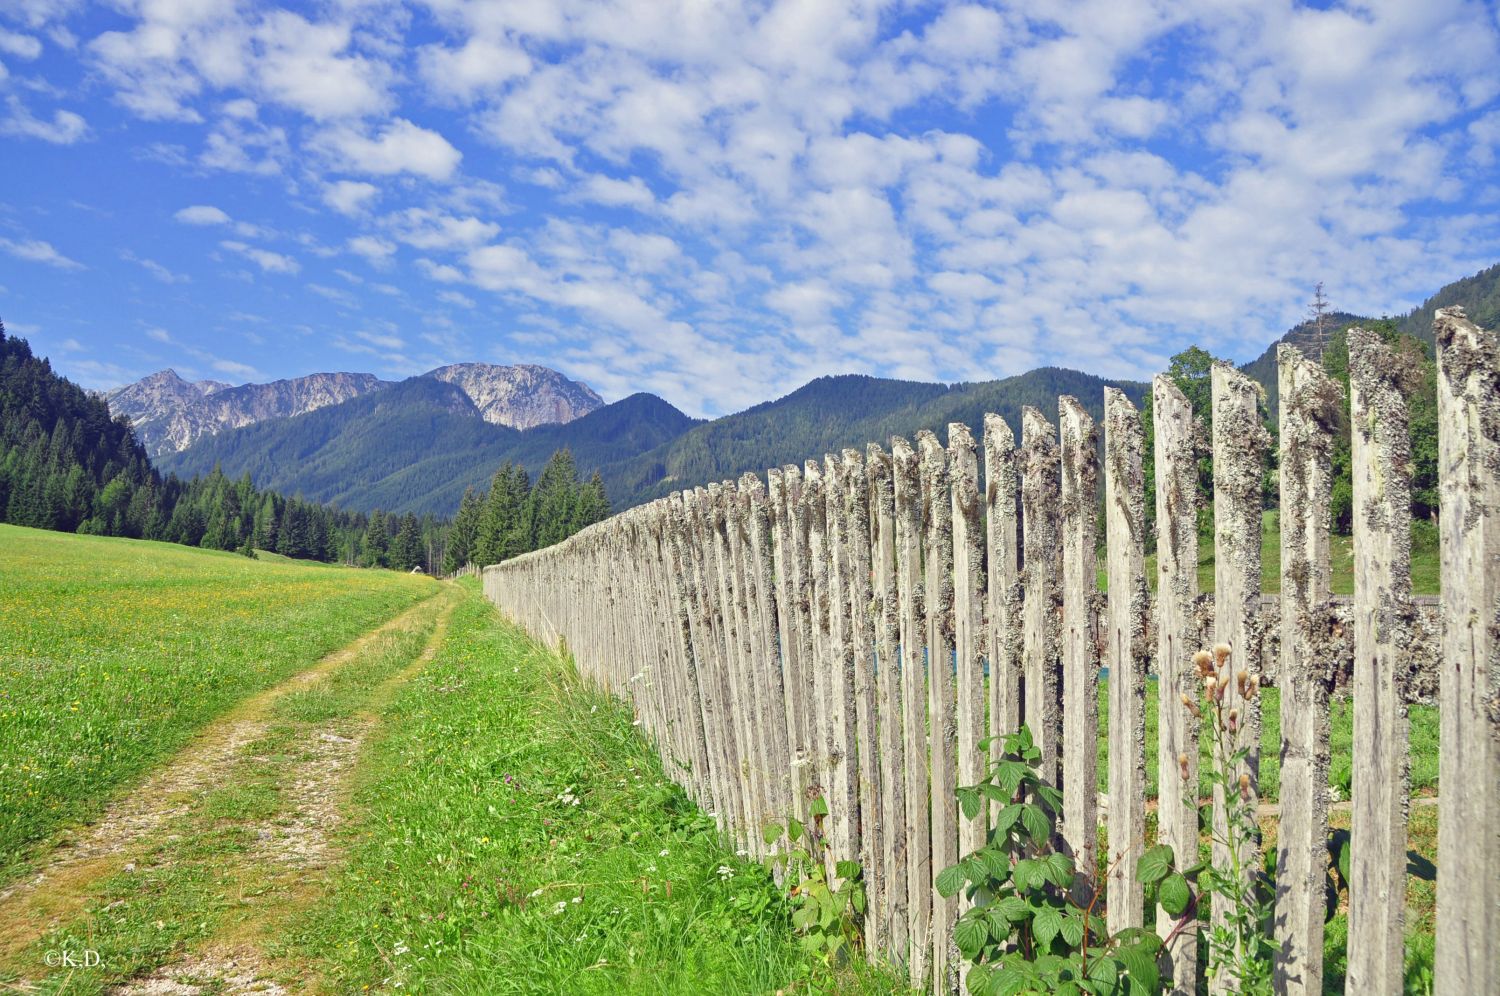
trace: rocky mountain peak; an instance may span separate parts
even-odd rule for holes
[[[518,429],[525,429],[545,424],[563,424],[604,406],[602,398],[586,385],[569,379],[554,369],[530,364],[502,365],[475,362],[455,364],[437,368],[424,375],[457,386],[469,395],[485,421]]]

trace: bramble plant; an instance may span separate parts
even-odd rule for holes
[[[764,829],[766,844],[775,844],[784,834],[790,846],[786,853],[765,859],[768,869],[784,864],[786,882],[791,883],[788,894],[793,905],[792,924],[804,949],[823,960],[829,966],[840,964],[851,951],[862,947],[863,939],[858,920],[865,910],[866,898],[860,863],[850,860],[837,861],[830,879],[822,828],[829,811],[825,798],[816,795],[810,802],[811,828],[795,818],[788,818],[786,825],[772,824]]]
[[[960,952],[972,965],[964,977],[968,991],[976,996],[1012,996],[1016,994],[1153,994],[1165,991],[1155,960],[1163,942],[1152,932],[1135,927],[1110,935],[1096,908],[1103,893],[1055,843],[1055,819],[1061,807],[1061,794],[1039,776],[1040,753],[1025,726],[1004,739],[1004,750],[978,785],[958,789],[957,796],[966,819],[977,819],[989,800],[1001,805],[985,845],[939,873],[935,886],[945,898],[963,889],[974,905],[959,917],[953,933]]]

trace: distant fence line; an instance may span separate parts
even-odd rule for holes
[[[1059,399],[1059,431],[1035,408],[1023,411],[1020,446],[999,416],[987,415],[979,448],[965,425],[951,424],[946,448],[931,432],[833,456],[676,494],[616,516],[556,546],[484,569],[486,596],[538,637],[565,641],[582,672],[632,702],[665,765],[743,848],[769,856],[761,831],[825,797],[830,855],[862,864],[870,901],[864,920],[870,955],[892,958],[937,993],[956,991],[962,965],[951,935],[961,900],[936,894],[934,875],[983,841],[985,826],[960,819],[954,788],[979,781],[987,759],[977,744],[1028,723],[1065,800],[1059,830],[1084,867],[1096,848],[1097,675],[1108,666],[1108,854],[1124,854],[1107,881],[1111,931],[1144,922],[1135,865],[1145,843],[1147,672],[1158,674],[1158,838],[1191,864],[1200,842],[1196,814],[1181,797],[1197,787],[1198,724],[1179,696],[1197,694],[1192,652],[1217,641],[1281,692],[1281,802],[1276,861],[1277,990],[1297,994],[1322,992],[1330,690],[1351,683],[1354,707],[1348,992],[1401,993],[1408,787],[1407,701],[1437,696],[1441,727],[1436,982],[1439,993],[1500,993],[1500,553],[1500,352],[1495,335],[1448,308],[1437,314],[1441,571],[1440,607],[1429,623],[1411,593],[1408,416],[1393,352],[1372,333],[1350,330],[1355,594],[1330,598],[1330,459],[1340,391],[1318,364],[1279,346],[1281,590],[1269,612],[1261,594],[1261,472],[1269,440],[1256,413],[1257,386],[1227,365],[1212,369],[1215,592],[1200,597],[1197,578],[1197,446],[1189,402],[1166,375],[1154,378],[1157,593],[1147,591],[1142,420],[1123,392],[1105,389],[1102,467],[1093,420],[1073,397]],[[1180,934],[1162,955],[1177,992],[1193,993],[1199,974],[1194,937]],[[1230,688],[1251,778],[1258,778],[1261,703]],[[1107,591],[1096,586],[1096,511],[1103,472]]]

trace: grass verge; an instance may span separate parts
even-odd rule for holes
[[[345,834],[346,861],[326,902],[314,907],[290,934],[287,952],[316,964],[328,993],[379,990],[456,993],[636,993],[905,992],[894,976],[862,965],[831,971],[802,952],[792,932],[789,907],[765,869],[732,854],[709,819],[669,780],[622,705],[584,686],[568,664],[495,616],[467,581],[470,598],[455,611],[446,645],[435,660],[397,693],[384,713],[384,736],[363,756],[354,798],[357,815]]]

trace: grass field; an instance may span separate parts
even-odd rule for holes
[[[78,536],[0,525],[0,884],[22,871],[30,846],[60,827],[92,817],[116,792],[183,745],[200,726],[244,697],[277,682],[435,590],[432,580],[379,571],[309,568],[299,563],[263,563],[232,554],[195,550],[165,543]]]
[[[1429,523],[1413,523],[1412,532],[1412,577],[1413,593],[1419,595],[1437,595],[1440,588],[1440,569],[1437,530]],[[1265,511],[1262,522],[1262,590],[1267,593],[1280,592],[1280,541],[1278,512]],[[1353,552],[1352,537],[1333,535],[1330,539],[1331,586],[1334,595],[1353,595]],[[1214,574],[1215,559],[1212,537],[1199,536],[1198,580],[1200,592],[1211,592],[1215,589]],[[1156,589],[1157,569],[1155,553],[1146,557],[1146,573],[1152,591]],[[1101,591],[1107,587],[1101,555],[1098,583]]]
[[[872,993],[905,992],[895,978],[866,969],[833,976],[808,959],[795,944],[786,903],[764,869],[726,852],[712,822],[671,783],[620,703],[583,687],[572,668],[496,617],[474,594],[455,614],[449,639],[435,661],[399,693],[385,714],[387,734],[364,759],[354,800],[362,815],[348,832],[347,861],[326,904],[312,909],[288,943],[288,953],[320,964],[331,992],[360,992],[365,986],[451,993],[769,993],[781,989]]]

